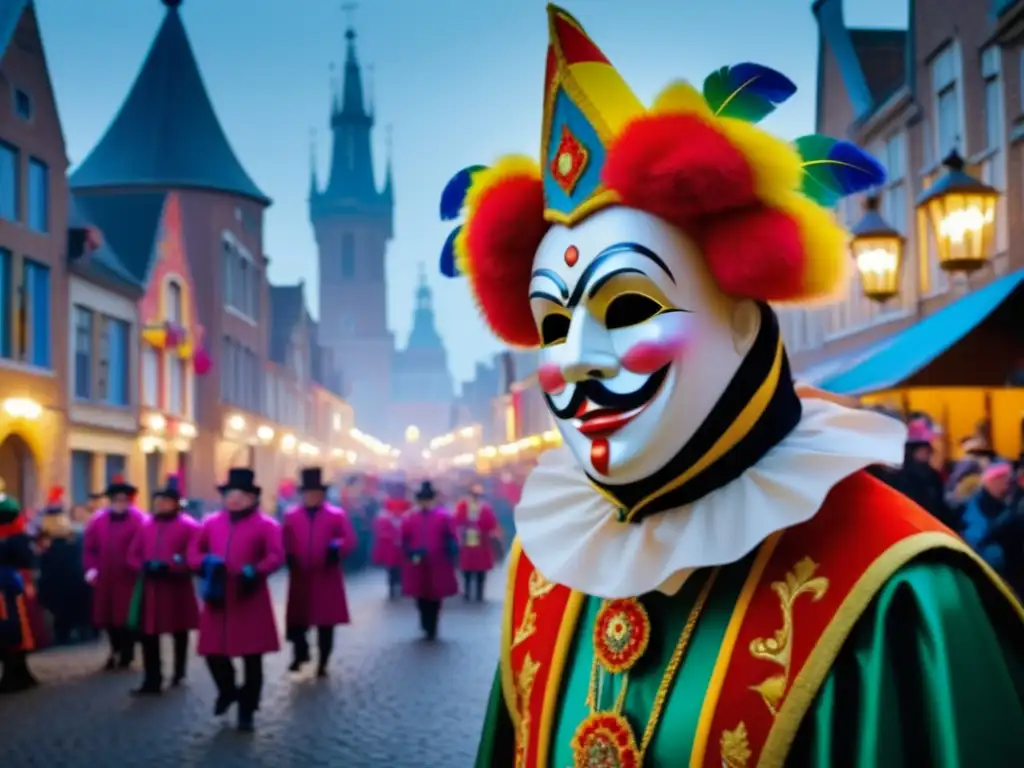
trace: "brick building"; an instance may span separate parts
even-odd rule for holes
[[[4,0],[0,5],[0,476],[8,492],[30,506],[40,502],[49,485],[65,483],[68,457],[63,447],[65,441],[68,367],[67,322],[68,290],[66,265],[68,194],[65,173],[68,161],[33,0]]]
[[[1024,3],[995,0],[961,3],[950,0],[911,0],[905,30],[853,30],[845,24],[842,0],[816,0],[812,6],[819,28],[816,131],[853,139],[883,162],[890,178],[879,192],[882,216],[906,238],[900,293],[884,304],[867,300],[854,280],[844,301],[830,307],[780,312],[783,332],[800,378],[834,386],[851,372],[881,366],[883,354],[894,360],[914,337],[940,325],[933,317],[951,318],[964,307],[956,301],[991,286],[975,303],[991,302],[960,334],[921,357],[920,365],[906,368],[891,384],[919,388],[910,397],[900,394],[902,407],[942,411],[951,431],[966,432],[977,418],[992,418],[994,399],[1005,403],[1004,413],[1013,412],[1012,394],[990,392],[1006,380],[1021,349],[1005,304],[1020,301],[1024,283],[1024,170],[1020,140],[1024,135],[1024,98],[1021,75],[1024,64]],[[986,266],[968,275],[941,269],[933,229],[914,205],[944,170],[941,161],[954,150],[966,160],[968,174],[1004,192],[996,205],[992,248]],[[838,212],[848,226],[863,216],[862,200],[847,200]],[[928,389],[960,386],[955,405],[929,396]]]
[[[182,21],[179,1],[165,0],[166,15],[129,92],[103,137],[72,175],[70,184],[80,198],[109,197],[129,206],[142,194],[175,192],[180,210],[182,245],[192,272],[199,329],[196,343],[209,349],[214,361],[211,373],[196,380],[195,411],[197,434],[188,447],[189,492],[208,497],[231,465],[257,465],[261,446],[256,437],[260,424],[267,353],[267,264],[262,245],[263,214],[270,201],[253,182],[233,152],[212,106]],[[125,214],[123,226],[132,228],[131,218]]]

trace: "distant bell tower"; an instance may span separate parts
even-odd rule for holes
[[[330,125],[332,138],[329,177],[321,189],[314,156],[310,180],[309,209],[319,253],[320,344],[332,349],[360,427],[377,435],[384,428],[395,342],[387,326],[385,251],[393,235],[393,212],[394,204],[390,152],[383,190],[378,190],[375,180],[372,149],[373,109],[365,97],[355,44],[356,34],[350,24],[346,32],[346,57],[340,91],[332,76]]]

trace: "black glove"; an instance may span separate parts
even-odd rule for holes
[[[251,593],[256,590],[259,584],[259,577],[253,565],[246,565],[243,569],[240,575],[241,589],[244,593]]]
[[[336,542],[331,542],[327,548],[326,559],[326,563],[329,565],[338,565],[341,561],[340,545]]]

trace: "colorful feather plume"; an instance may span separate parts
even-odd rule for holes
[[[731,118],[757,123],[775,110],[778,106],[794,95],[797,89],[795,84],[784,75],[768,67],[752,63],[742,63],[736,65],[723,67],[707,76],[703,85],[703,94],[706,102],[716,116]]]
[[[464,168],[457,173],[447,182],[442,192],[440,204],[440,217],[442,221],[450,221],[456,219],[460,216],[468,191],[472,183],[473,176],[478,172],[487,168],[479,164]]]
[[[813,134],[796,139],[795,145],[802,159],[803,175],[802,190],[804,195],[825,207],[831,207],[844,197],[882,185],[886,176],[884,168],[875,158],[848,141],[834,139],[823,135]]]
[[[445,277],[454,278],[460,276],[456,261],[455,244],[456,239],[462,229],[461,225],[452,230],[448,236],[443,246],[440,258],[440,271]]]

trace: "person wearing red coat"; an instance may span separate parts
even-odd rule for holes
[[[471,486],[468,498],[461,500],[456,506],[454,518],[459,537],[459,568],[463,574],[464,586],[464,596],[466,600],[484,601],[484,587],[487,573],[494,567],[495,559],[494,547],[498,529],[497,519],[491,506],[483,500],[483,486],[477,483]]]
[[[137,619],[137,630],[141,635],[144,675],[141,686],[133,691],[133,695],[157,695],[161,693],[163,680],[160,647],[160,635],[172,634],[174,656],[171,686],[178,686],[185,679],[189,633],[198,627],[199,615],[198,603],[187,558],[191,542],[199,528],[199,523],[182,511],[180,489],[176,477],[170,477],[166,486],[153,494],[153,513],[134,537],[128,556],[128,562],[142,580],[142,597]]]
[[[302,469],[300,487],[301,505],[286,511],[283,528],[284,544],[289,573],[289,584],[286,617],[287,637],[292,642],[294,655],[290,670],[297,671],[311,658],[307,633],[310,627],[317,627],[318,651],[317,677],[326,677],[329,659],[334,645],[334,628],[350,621],[341,563],[357,547],[357,538],[354,528],[345,511],[326,502],[327,485],[322,482],[322,468]]]

